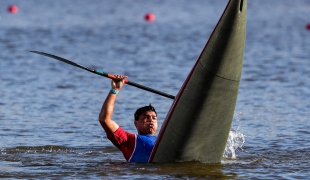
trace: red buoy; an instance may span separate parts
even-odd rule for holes
[[[155,21],[155,15],[152,13],[147,13],[145,16],[145,20],[150,21],[150,22]]]
[[[15,5],[11,5],[8,7],[8,11],[11,13],[15,13],[14,14],[18,12],[18,7]]]
[[[306,25],[306,29],[309,30],[310,30],[310,23]]]

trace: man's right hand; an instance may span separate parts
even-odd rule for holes
[[[127,77],[128,76],[119,75],[115,75],[116,79],[112,79],[111,84],[112,89],[114,89],[118,91],[120,91],[124,84],[124,82]]]

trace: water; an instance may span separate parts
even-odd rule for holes
[[[55,54],[81,64],[111,73],[124,74],[129,76],[129,80],[176,96],[178,91],[200,53],[226,5],[227,0],[199,0],[191,2],[183,0],[159,1],[90,1],[74,0],[61,1],[17,0],[13,2],[19,7],[19,13],[14,15],[5,12],[10,1],[0,1],[0,50],[0,88],[0,178],[41,179],[130,179],[163,179],[306,179],[309,175],[310,144],[309,140],[310,75],[309,62],[310,32],[304,28],[308,22],[310,4],[308,0],[256,1],[248,0],[248,11],[247,34],[244,63],[240,87],[232,128],[226,151],[221,164],[206,164],[195,162],[152,164],[126,163],[122,155],[107,139],[98,121],[98,116],[102,103],[110,89],[110,81],[104,78],[46,57],[27,52],[33,50]],[[171,105],[172,100],[126,85],[118,96],[114,118],[123,128],[134,133],[133,114],[136,108],[151,103],[156,107],[161,124]],[[148,12],[153,12],[156,16],[156,21],[152,23],[144,21],[143,16]]]

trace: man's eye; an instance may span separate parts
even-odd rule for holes
[[[156,121],[157,117],[155,116],[145,116],[145,118],[150,119],[148,118],[155,119]]]

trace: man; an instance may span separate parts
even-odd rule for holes
[[[103,104],[101,111],[99,115],[99,121],[106,133],[108,138],[117,148],[121,150],[125,158],[129,162],[148,162],[149,157],[153,148],[156,138],[155,134],[157,129],[157,114],[155,110],[151,105],[142,107],[137,110],[134,115],[134,124],[138,132],[138,134],[129,133],[123,130],[116,122],[111,119],[113,114],[114,106],[115,100],[116,102],[117,95],[122,88],[125,80],[127,76],[116,75],[116,79],[111,81],[111,89],[108,95]]]

